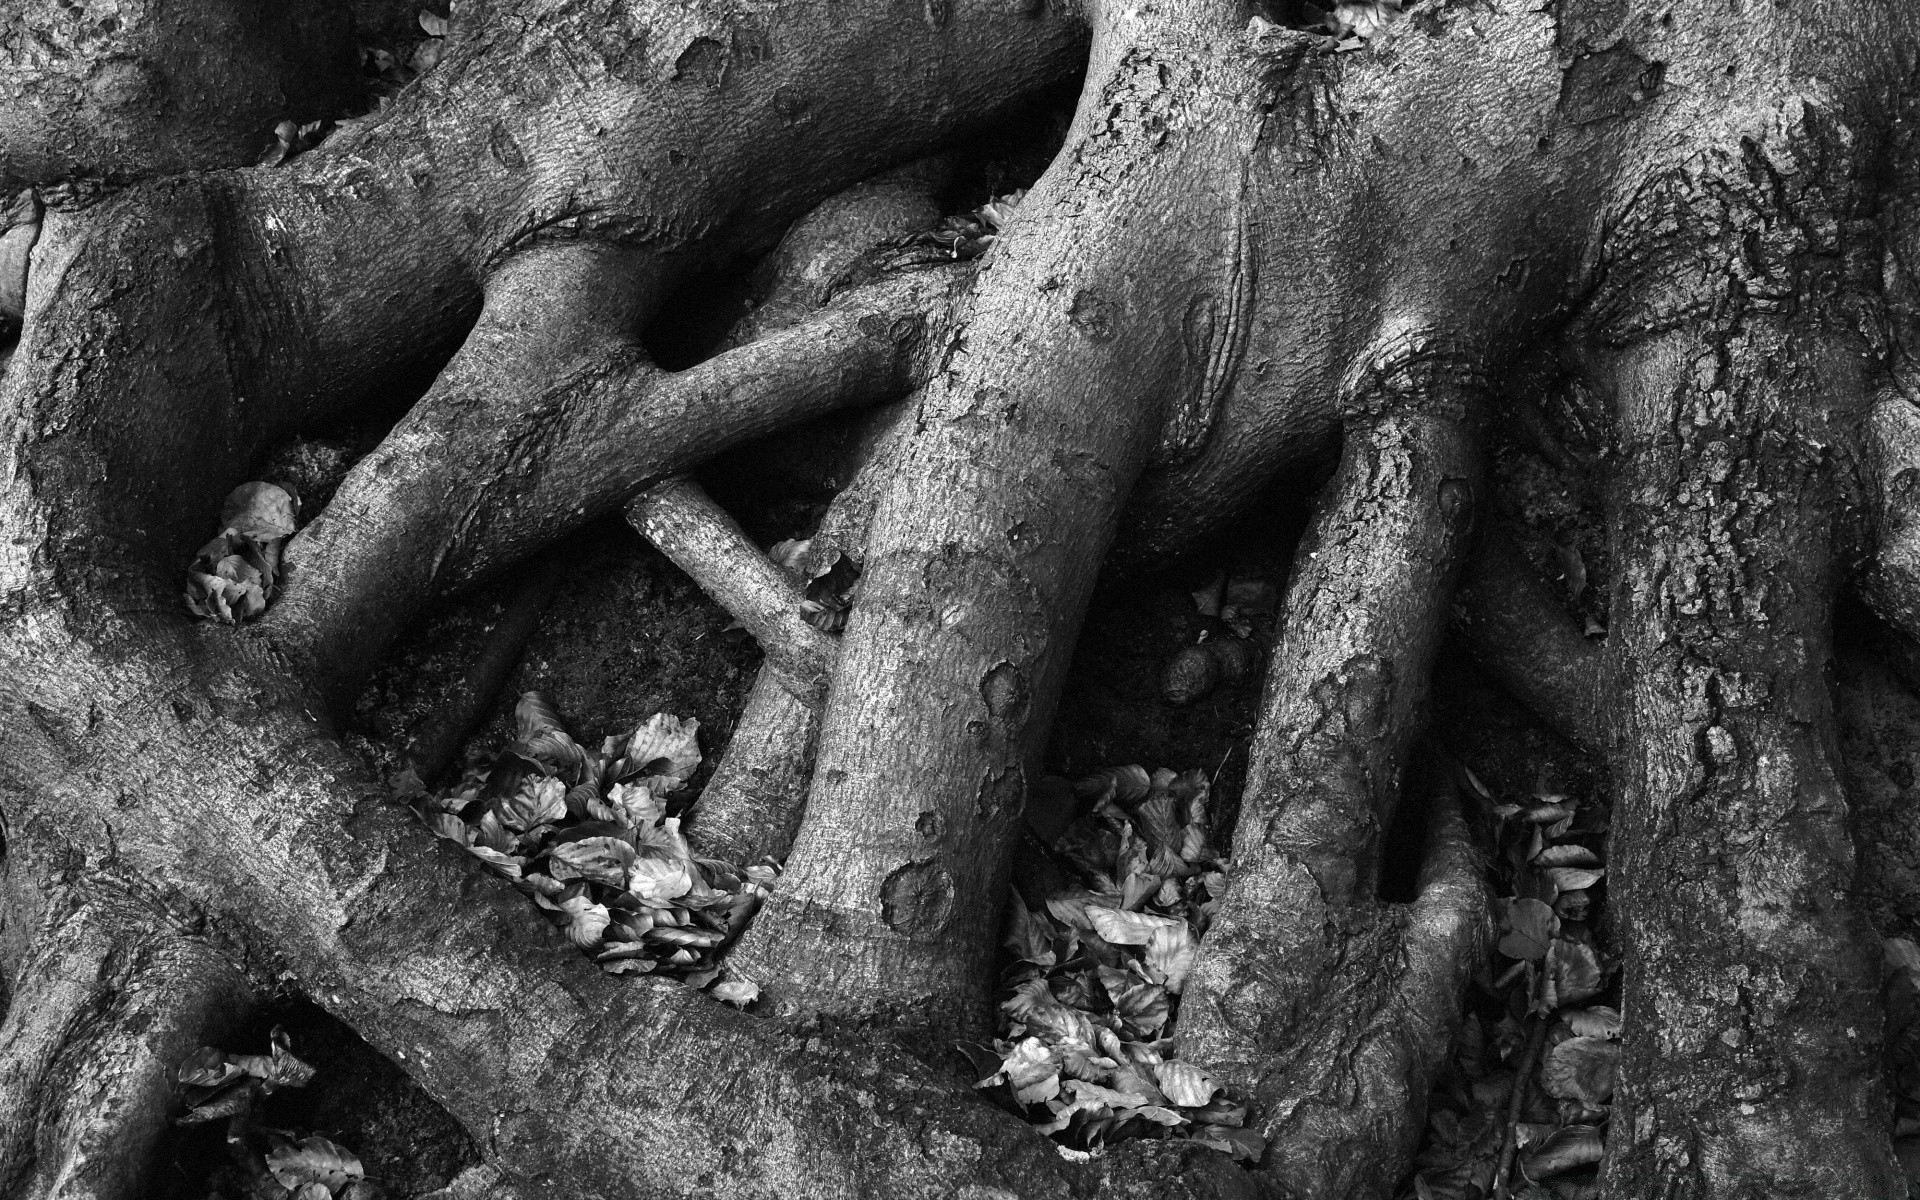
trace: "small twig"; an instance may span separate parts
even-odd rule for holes
[[[1545,1019],[1537,1016],[1532,1019],[1532,1028],[1527,1046],[1510,1092],[1506,1124],[1493,1183],[1494,1200],[1510,1200],[1511,1194],[1508,1184],[1513,1160],[1517,1147],[1517,1127],[1532,1074],[1543,1047],[1548,1023]]]
[[[811,704],[819,704],[838,649],[836,640],[804,621],[800,607],[803,595],[797,584],[750,540],[740,526],[689,477],[670,478],[637,497],[627,508],[628,521],[756,638],[789,691]]]
[[[1235,750],[1239,749],[1238,742],[1230,744],[1226,752],[1212,774],[1208,784],[1210,789],[1216,785],[1220,776]]]

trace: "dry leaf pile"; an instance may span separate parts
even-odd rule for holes
[[[176,1074],[189,1110],[177,1123],[191,1125],[227,1120],[225,1141],[249,1200],[382,1200],[385,1191],[367,1177],[359,1158],[343,1147],[319,1135],[297,1138],[290,1132],[255,1125],[255,1109],[260,1099],[281,1088],[303,1088],[314,1078],[314,1068],[292,1055],[287,1032],[276,1026],[270,1036],[270,1050],[264,1055],[233,1054],[214,1047],[202,1047],[181,1064]]]
[[[263,614],[277,591],[282,548],[295,530],[299,499],[282,486],[264,482],[248,482],[234,489],[225,499],[221,516],[222,532],[199,550],[189,568],[185,602],[196,615],[232,624],[253,620]]]
[[[741,1006],[757,998],[758,987],[742,979],[719,980],[718,951],[742,931],[772,887],[778,868],[771,860],[745,867],[694,855],[679,827],[687,803],[678,796],[701,761],[695,721],[657,713],[624,738],[607,738],[598,752],[576,742],[538,692],[528,692],[515,707],[516,738],[509,748],[485,765],[475,768],[454,789],[416,799],[416,810],[431,831],[464,847],[532,899],[572,941],[611,974],[665,972]]]
[[[1243,1126],[1246,1115],[1202,1069],[1174,1058],[1171,1034],[1181,991],[1225,885],[1224,864],[1210,843],[1209,780],[1197,770],[1181,775],[1129,766],[1104,771],[1074,786],[1092,805],[1049,849],[1064,878],[1034,910],[1015,892],[1005,942],[1014,960],[1004,984],[1003,1035],[991,1047],[963,1047],[989,1074],[976,1085],[1053,1137],[1068,1157],[1085,1156],[1118,1139],[1145,1136],[1193,1138],[1251,1162],[1261,1156],[1263,1140]]]
[[[1618,1055],[1619,1012],[1602,1003],[1617,965],[1603,958],[1590,931],[1604,868],[1605,813],[1597,807],[1580,810],[1569,796],[1535,795],[1523,803],[1494,803],[1499,849],[1494,865],[1501,892],[1493,904],[1501,935],[1474,1011],[1469,1013],[1432,1098],[1426,1139],[1405,1195],[1424,1200],[1469,1200],[1498,1195],[1540,1200],[1590,1200],[1599,1194],[1595,1174],[1604,1143]],[[1468,772],[1468,784],[1490,804],[1495,798]]]

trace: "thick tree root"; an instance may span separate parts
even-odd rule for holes
[[[1095,121],[1084,125],[1027,197],[988,261],[875,508],[861,583],[824,718],[806,813],[780,885],[730,958],[776,1011],[821,1012],[977,1031],[986,1029],[1000,910],[1033,754],[1050,722],[1073,638],[1126,496],[1164,439],[1178,448],[1209,419],[1235,342],[1228,316],[1245,260],[1234,189],[1215,169],[1238,154],[1258,117],[1231,69],[1209,76],[1208,37],[1239,35],[1239,24],[1210,11],[1204,27],[1179,27],[1154,51],[1204,81],[1163,117],[1177,138],[1104,137]],[[1123,95],[1147,82],[1126,47],[1144,31],[1115,17],[1097,33],[1087,95]],[[1182,351],[1190,312],[1217,310],[1222,329]],[[1155,257],[1178,242],[1163,222],[1171,210],[1190,237],[1177,257]],[[1130,281],[1179,275],[1180,285],[1145,293]],[[1116,338],[1120,320],[1137,336]]]
[[[17,986],[0,1029],[0,1193],[21,1200],[135,1200],[147,1194],[149,1162],[175,1108],[174,1070],[193,1050],[220,1038],[250,1014],[254,996],[247,982],[206,943],[178,933],[124,901],[87,901],[45,914],[30,953],[14,969]]]
[[[1707,334],[1683,328],[1621,352],[1616,363],[1627,444],[1616,486],[1611,648],[1621,686],[1611,856],[1612,896],[1626,942],[1623,1056],[1606,1173],[1611,1195],[1904,1197],[1907,1187],[1891,1154],[1881,1061],[1878,940],[1850,902],[1855,863],[1827,680],[1842,488],[1831,456],[1803,455],[1785,447],[1838,441],[1861,413],[1835,397],[1866,396],[1859,349],[1843,339],[1797,335],[1774,318],[1748,313],[1735,327]]]
[[[1487,925],[1477,864],[1450,802],[1430,818],[1431,844],[1418,898],[1410,907],[1377,901],[1381,840],[1400,792],[1400,775],[1422,723],[1430,664],[1445,626],[1448,598],[1470,545],[1480,471],[1469,403],[1477,384],[1442,359],[1411,363],[1389,381],[1387,414],[1355,421],[1326,504],[1299,552],[1285,608],[1287,621],[1270,672],[1231,864],[1229,891],[1206,940],[1183,1002],[1178,1034],[1183,1055],[1216,1069],[1254,1103],[1261,1130],[1281,1150],[1261,1169],[1268,1186],[1291,1198],[1386,1195],[1409,1164],[1421,1130],[1419,1098],[1448,1045],[1463,986]]]
[[[1874,404],[1869,420],[1869,486],[1875,551],[1859,582],[1861,595],[1871,607],[1909,640],[1920,638],[1920,409],[1900,388],[1888,387]]]

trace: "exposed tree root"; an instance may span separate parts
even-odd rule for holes
[[[206,694],[187,660],[109,663],[72,644],[63,656],[13,641],[5,652],[6,677],[50,698],[62,690],[80,707],[46,705],[29,717],[8,698],[4,724],[13,789],[57,800],[81,818],[115,814],[118,853],[129,869],[162,873],[191,845],[211,855],[183,886],[211,915],[276,947],[303,989],[409,1071],[518,1180],[624,1197],[683,1193],[694,1179],[732,1196],[978,1196],[982,1187],[1030,1198],[1098,1195],[1245,1196],[1245,1175],[1214,1151],[1141,1145],[1090,1167],[1067,1164],[1029,1127],[974,1097],[967,1077],[935,1071],[871,1031],[794,1026],[733,1013],[686,988],[615,979],[599,972],[468,855],[437,845],[297,708],[245,709],[244,726],[194,703]],[[96,739],[171,746],[170,752],[117,763],[82,790],[62,784],[62,765]],[[128,811],[103,798],[124,790],[155,798]],[[190,824],[168,799],[192,796]],[[276,780],[271,794],[246,782],[263,774]],[[50,692],[43,666],[67,681]]]
[[[1621,684],[1611,863],[1613,897],[1627,943],[1624,1049],[1606,1184],[1615,1195],[1898,1197],[1907,1189],[1887,1142],[1887,1096],[1881,1077],[1878,941],[1848,900],[1855,864],[1826,679],[1843,487],[1831,459],[1780,452],[1795,439],[1834,438],[1862,413],[1839,398],[1865,396],[1858,351],[1842,338],[1798,336],[1767,315],[1746,311],[1712,334],[1683,328],[1621,352],[1616,361],[1628,455],[1616,483],[1611,648]]]
[[[737,863],[784,857],[799,823],[819,712],[838,649],[837,640],[806,622],[801,615],[802,592],[794,580],[756,548],[735,522],[690,479],[676,478],[651,488],[627,508],[632,524],[754,635],[767,655],[737,723],[721,765],[704,789],[686,831],[705,852]]]
[[[1262,1131],[1276,1146],[1304,1148],[1275,1154],[1263,1172],[1282,1195],[1303,1197],[1375,1195],[1392,1188],[1409,1163],[1421,1129],[1419,1097],[1448,1046],[1462,988],[1486,929],[1484,890],[1457,814],[1436,812],[1418,900],[1406,907],[1377,901],[1381,845],[1406,759],[1421,727],[1431,661],[1444,628],[1447,599],[1470,545],[1480,471],[1469,405],[1476,383],[1442,358],[1397,365],[1384,394],[1386,415],[1359,419],[1350,429],[1339,475],[1296,560],[1235,839],[1229,890],[1189,983],[1178,1034],[1183,1055],[1210,1066],[1258,1104]]]
[[[1920,636],[1920,411],[1903,391],[1889,386],[1878,398],[1869,416],[1868,465],[1871,475],[1869,485],[1875,552],[1861,580],[1861,594],[1875,611],[1910,640]]]
[[[1484,918],[1474,855],[1446,798],[1429,812],[1426,862],[1408,905],[1381,901],[1380,852],[1481,487],[1468,372],[1440,353],[1337,387],[1378,338],[1405,349],[1447,322],[1500,333],[1473,367],[1550,338],[1593,377],[1615,436],[1611,742],[1620,795],[1611,865],[1629,965],[1620,1099],[1606,1173],[1617,1196],[1901,1195],[1885,1128],[1873,940],[1849,904],[1851,860],[1823,668],[1873,370],[1880,154],[1919,32],[1901,4],[1434,6],[1347,56],[1232,4],[897,6],[805,0],[768,9],[632,0],[612,23],[597,9],[500,0],[392,110],[283,170],[172,180],[43,225],[20,346],[0,385],[0,779],[10,808],[59,825],[75,863],[124,871],[207,917],[402,1064],[529,1190],[619,1196],[1032,1198],[1380,1194],[1399,1176]],[[863,590],[840,648],[794,651],[784,584],[715,513],[655,533],[727,566],[709,575],[782,657],[833,668],[815,767],[782,758],[751,821],[768,844],[784,842],[799,779],[809,788],[785,883],[729,964],[764,987],[768,1020],[732,1013],[682,988],[603,977],[464,855],[431,844],[330,734],[326,716],[424,603],[502,567],[728,445],[837,408],[924,390],[881,469],[823,541],[865,536]],[[1165,551],[1324,449],[1345,423],[1343,470],[1295,574],[1225,903],[1186,998],[1184,1048],[1238,1083],[1275,1149],[1256,1177],[1205,1150],[1139,1144],[1075,1165],[938,1064],[932,1032],[983,1027],[1002,898],[1035,758],[1095,574],[1143,477],[1142,542]],[[883,277],[816,314],[676,375],[649,364],[634,335],[688,272],[758,249],[824,193],[935,146],[1076,66],[1086,24],[1095,31],[1084,99],[1065,147],[981,266]],[[452,340],[479,318],[431,392],[288,549],[288,595],[254,636],[185,626],[174,573],[212,503],[274,439],[338,415],[382,378]],[[42,938],[10,1008],[0,1100],[34,1091],[77,1052],[124,1064],[130,1043],[73,1039],[99,1005],[166,1003],[167,990],[96,986],[177,944],[136,919],[129,934],[72,921]],[[1535,638],[1547,669],[1581,670],[1589,654],[1536,619],[1540,597],[1496,559],[1481,643]],[[68,1106],[0,1146],[6,1170],[84,1173],[100,1154]],[[1882,610],[1912,624],[1898,465],[1884,480]],[[742,769],[811,715],[769,672]],[[1594,739],[1584,688],[1505,682]]]
[[[358,684],[382,647],[429,597],[459,588],[624,501],[638,489],[723,449],[825,411],[900,395],[923,369],[929,321],[966,273],[960,268],[892,277],[848,295],[815,318],[673,375],[649,368],[628,330],[643,309],[609,304],[607,294],[635,289],[628,260],[586,247],[566,244],[511,260],[490,286],[487,313],[427,397],[343,483],[325,513],[291,541],[285,554],[287,595],[259,626],[282,647],[299,648],[337,698]]]
[[[822,700],[838,649],[835,640],[804,620],[800,606],[803,594],[790,576],[756,547],[739,526],[692,479],[678,476],[648,490],[627,507],[630,522],[753,635],[762,647],[777,681],[797,697],[817,705]]]
[[[490,714],[505,683],[562,584],[569,562],[564,546],[546,551],[519,566],[519,578],[506,602],[497,611],[476,656],[424,726],[407,741],[403,758],[421,781],[429,785],[453,763],[463,744]]]
[[[0,1030],[0,1193],[25,1200],[84,1197],[88,1200],[137,1200],[146,1193],[148,1167],[159,1137],[171,1123],[175,1098],[174,1071],[191,1052],[245,1020],[254,1002],[250,986],[209,945],[173,930],[126,898],[72,901],[64,886],[41,915],[29,954],[12,966],[16,987]]]
[[[1582,637],[1563,604],[1505,534],[1490,524],[1479,536],[1454,598],[1454,627],[1474,661],[1497,684],[1557,732],[1591,754],[1601,751],[1605,718],[1603,707],[1605,657],[1601,646]]]

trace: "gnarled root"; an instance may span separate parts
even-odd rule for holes
[[[153,1153],[175,1110],[175,1070],[198,1046],[217,1042],[250,1014],[254,994],[244,978],[204,941],[179,933],[129,898],[90,897],[76,902],[63,886],[36,925],[28,954],[13,969],[15,988],[0,1030],[0,1193],[25,1200],[84,1197],[88,1200],[134,1200],[145,1195]]]
[[[204,706],[205,680],[181,661],[100,657],[81,646],[13,642],[0,645],[0,730],[12,762],[28,767],[33,803],[62,803],[89,837],[110,814],[127,869],[160,874],[184,858],[200,864],[183,887],[211,915],[277,949],[298,986],[412,1074],[516,1180],[563,1180],[578,1193],[641,1197],[713,1191],[735,1197],[976,1196],[998,1189],[1020,1197],[1116,1196],[1246,1197],[1245,1174],[1214,1150],[1150,1144],[1120,1150],[1094,1167],[1069,1164],[1023,1122],[978,1100],[967,1078],[930,1067],[887,1037],[817,1025],[802,1028],[733,1012],[690,989],[605,976],[471,857],[431,837],[293,704],[220,713]],[[56,792],[58,763],[95,745],[146,745],[148,755],[105,759],[90,788]],[[235,658],[213,667],[214,678],[242,679],[248,667]],[[52,700],[29,717],[13,688]],[[153,798],[128,811],[112,804],[123,791]],[[272,793],[251,786],[265,775],[277,781]]]
[[[920,368],[926,323],[965,271],[945,269],[892,277],[847,295],[817,317],[681,372],[668,375],[648,365],[628,331],[644,308],[639,265],[624,253],[565,243],[517,257],[497,273],[480,323],[430,392],[342,485],[324,514],[291,541],[286,551],[287,595],[259,626],[277,645],[299,649],[339,704],[401,624],[429,598],[458,588],[616,505],[643,486],[735,444],[831,409],[897,396],[911,387]]]
[[[1399,379],[1394,411],[1350,426],[1338,476],[1297,558],[1282,638],[1271,665],[1223,906],[1208,934],[1184,998],[1178,1034],[1184,1054],[1221,1072],[1254,1103],[1259,1127],[1279,1147],[1261,1173],[1280,1194],[1305,1198],[1385,1195],[1404,1172],[1420,1133],[1420,1099],[1458,1019],[1459,995],[1486,928],[1484,891],[1451,800],[1430,815],[1430,847],[1417,899],[1407,907],[1377,900],[1381,845],[1408,753],[1420,729],[1431,660],[1443,631],[1449,596],[1469,547],[1480,471],[1469,402],[1474,393],[1445,362],[1416,364],[1411,387]]]
[[[1834,398],[1866,396],[1859,349],[1842,338],[1802,333],[1775,318],[1751,314],[1727,332],[1678,330],[1621,352],[1614,363],[1628,439],[1613,494],[1615,579],[1609,646],[1620,685],[1611,858],[1613,903],[1627,944],[1623,1050],[1606,1185],[1614,1195],[1898,1197],[1907,1189],[1891,1154],[1880,1054],[1879,954],[1873,933],[1850,903],[1854,857],[1826,677],[1843,487],[1833,456],[1802,455],[1791,447],[1845,437],[1859,410]]]

